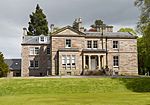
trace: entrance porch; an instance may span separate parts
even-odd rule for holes
[[[84,54],[83,57],[83,69],[86,70],[102,70],[100,69],[105,68],[105,54]]]

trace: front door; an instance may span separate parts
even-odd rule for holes
[[[94,56],[92,56],[91,59],[91,69],[94,70],[95,70],[97,65],[96,61],[96,57]]]

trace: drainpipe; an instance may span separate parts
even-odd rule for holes
[[[106,68],[108,68],[108,57],[107,44],[107,36],[106,38]]]

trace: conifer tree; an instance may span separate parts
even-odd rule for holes
[[[48,35],[48,30],[49,32],[48,26],[48,22],[46,18],[46,16],[43,12],[43,11],[38,4],[37,4],[35,12],[32,12],[31,16],[30,14],[30,22],[28,23],[29,25],[27,35],[37,35],[35,36],[43,34],[44,35]]]
[[[6,76],[9,71],[8,65],[4,62],[4,58],[2,53],[0,51],[0,77],[5,76]]]

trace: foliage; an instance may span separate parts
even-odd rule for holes
[[[136,105],[148,105],[150,100],[149,99],[150,95],[149,90],[150,92],[150,83],[149,85],[150,79],[148,78],[112,78],[114,79],[108,78],[72,78],[54,79],[50,78],[44,79],[32,79],[26,78],[22,79],[18,78],[20,79],[0,79],[0,99],[1,105],[9,105],[13,103],[13,105],[50,105],[48,104],[57,105],[67,105],[71,103],[71,105],[78,105],[76,104],[83,105],[97,105],[101,104],[106,105],[129,105],[127,104]]]
[[[135,5],[139,7],[141,11],[140,19],[137,26],[138,29],[143,36],[142,39],[141,38],[138,42],[139,60],[140,63],[143,62],[143,65],[140,64],[139,70],[140,69],[142,68],[144,72],[145,71],[149,71],[150,74],[150,43],[149,45],[150,41],[150,0],[136,0],[135,3]],[[140,47],[143,46],[143,48]],[[143,50],[145,51],[142,51]]]
[[[93,28],[97,30],[98,31],[99,30],[100,32],[100,28],[106,28],[106,26],[102,20],[95,20],[94,24],[90,26]]]
[[[132,34],[136,35],[136,32],[131,28],[120,28],[118,32],[128,32]]]
[[[30,14],[30,20],[27,34],[30,35],[39,35],[43,34],[44,35],[48,35],[48,30],[49,32],[48,27],[48,23],[46,19],[46,16],[43,12],[43,11],[38,4],[37,4],[35,12],[32,12],[31,16]]]
[[[74,21],[72,26],[74,29],[79,30],[79,23],[76,18],[75,21]]]
[[[4,62],[4,58],[2,53],[0,51],[0,77],[5,76],[6,76],[9,71],[8,65]]]

